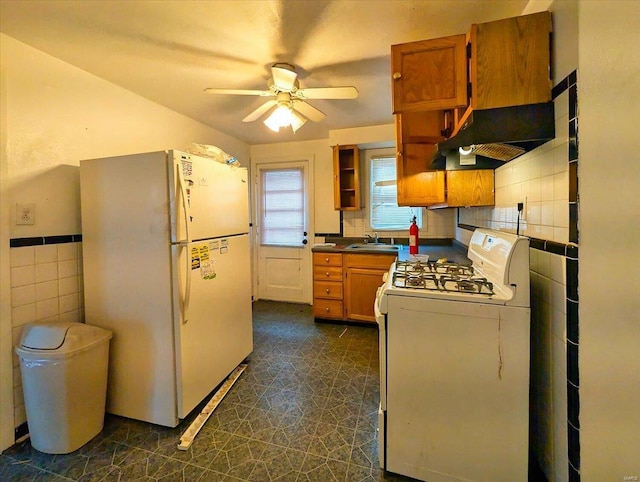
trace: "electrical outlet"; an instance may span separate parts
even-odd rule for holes
[[[33,202],[28,204],[16,204],[16,225],[33,225],[35,221],[35,205]]]

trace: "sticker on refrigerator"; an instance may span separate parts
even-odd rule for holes
[[[203,280],[208,280],[216,278],[216,274],[214,266],[213,260],[202,260],[201,263],[201,276]]]
[[[219,240],[214,240],[209,242],[209,250],[211,251],[215,251],[219,249]]]
[[[224,254],[227,253],[228,249],[228,239],[224,238],[226,239],[222,239],[220,245],[220,254]]]
[[[198,247],[200,262],[209,261],[209,248],[208,244],[203,244]]]
[[[200,257],[199,250],[197,246],[193,246],[191,249],[191,270],[195,270],[200,268]]]
[[[186,179],[191,177],[193,172],[193,163],[190,161],[184,160],[181,160],[183,176]]]

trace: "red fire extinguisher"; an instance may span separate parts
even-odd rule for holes
[[[419,229],[416,222],[416,218],[415,215],[412,219],[411,224],[409,231],[409,254],[418,254],[419,234]]]

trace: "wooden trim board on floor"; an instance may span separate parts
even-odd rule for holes
[[[196,436],[211,415],[246,368],[247,364],[240,364],[228,377],[217,392],[213,396],[189,427],[183,434],[177,447],[180,450],[188,450],[192,444]]]

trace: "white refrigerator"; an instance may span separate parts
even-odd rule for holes
[[[110,353],[107,412],[166,426],[174,427],[184,418],[253,351],[247,170],[179,151],[168,151],[80,161],[85,313],[87,323],[109,329],[114,333]]]

